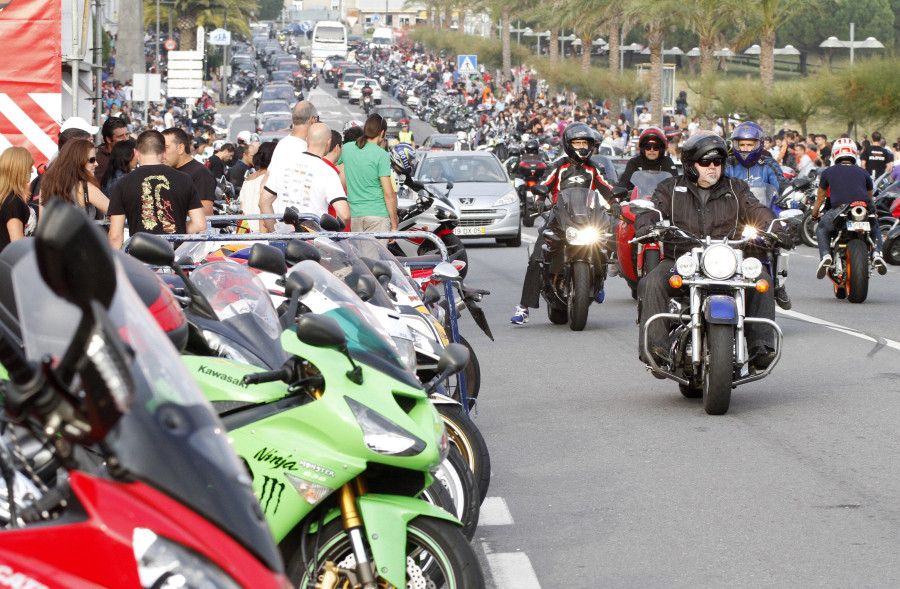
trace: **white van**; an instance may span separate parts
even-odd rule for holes
[[[371,44],[372,48],[385,49],[392,49],[394,42],[394,36],[392,28],[376,28],[373,33]]]

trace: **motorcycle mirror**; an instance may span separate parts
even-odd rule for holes
[[[296,225],[300,220],[298,210],[294,207],[287,207],[282,218],[282,222],[292,225]]]
[[[290,240],[286,247],[285,257],[288,265],[293,266],[302,261],[310,259],[318,263],[321,259],[321,254],[315,246],[307,241],[303,240]]]
[[[287,266],[284,253],[280,249],[270,245],[261,243],[257,243],[252,246],[248,259],[248,266],[254,269],[272,273],[281,276],[287,274]]]
[[[810,181],[808,177],[797,177],[792,180],[791,184],[795,189],[802,190],[806,188],[810,185]]]
[[[325,212],[320,218],[319,223],[322,229],[326,231],[336,231],[334,232],[342,231],[345,227],[345,223],[341,220]]]
[[[448,192],[454,187],[454,184],[452,182],[448,182],[445,187]]]
[[[450,343],[442,352],[438,361],[438,372],[442,374],[446,372],[448,376],[459,372],[465,368],[469,361],[470,356],[468,348],[462,344],[454,343]]]
[[[440,300],[442,295],[439,288],[434,284],[429,284],[426,288],[423,295],[422,300],[425,305],[430,305],[435,303]]]
[[[35,249],[40,275],[54,293],[82,309],[86,314],[95,300],[108,308],[116,289],[116,276],[114,263],[106,238],[96,225],[74,206],[66,204],[57,199],[51,199],[46,206],[36,234]]]
[[[314,284],[311,278],[302,272],[298,271],[294,271],[289,274],[285,281],[285,293],[288,297],[292,297],[296,292],[299,298],[303,297],[313,289]]]
[[[434,276],[441,280],[454,280],[460,277],[458,270],[450,262],[441,262],[434,267],[433,276]]]
[[[612,194],[617,200],[621,201],[627,197],[629,192],[627,188],[623,187],[615,187]]]
[[[127,253],[144,263],[153,266],[171,266],[175,260],[175,253],[170,243],[160,236],[146,233],[138,233],[132,237],[129,243]]]
[[[303,314],[297,321],[297,334],[298,340],[305,344],[315,347],[341,349],[346,346],[346,337],[340,325],[334,318],[317,314]]]
[[[789,210],[784,210],[779,213],[779,219],[786,220],[799,219],[805,214],[801,211],[796,209],[787,209]]]
[[[356,294],[365,302],[371,299],[375,292],[376,284],[371,276],[362,275],[364,276],[359,276],[356,282],[355,289]]]
[[[361,257],[360,259],[364,262],[369,269],[376,278],[379,284],[386,288],[388,283],[389,284],[393,274],[392,270],[389,264],[382,260],[378,260],[368,257]]]
[[[549,187],[539,184],[537,184],[531,187],[532,192],[545,199],[550,193]]]

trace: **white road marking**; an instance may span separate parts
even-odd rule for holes
[[[479,526],[512,525],[514,522],[505,500],[500,497],[486,497],[481,506],[479,521]]]
[[[540,585],[535,574],[529,559],[525,553],[518,552],[514,553],[486,554],[493,580],[497,589],[540,589]]]
[[[836,331],[855,337],[878,344],[882,344],[893,349],[900,350],[900,342],[884,338],[876,338],[852,328],[833,323],[816,317],[790,310],[775,309],[778,313],[804,321],[823,326]]]
[[[536,244],[536,238],[526,234],[522,234],[521,239],[525,242],[534,244],[535,242]]]

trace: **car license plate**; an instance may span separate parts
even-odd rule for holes
[[[486,232],[484,227],[456,227],[454,230],[454,234],[459,235],[468,235],[466,236],[475,235],[482,235]]]
[[[864,221],[860,222],[847,221],[847,229],[851,231],[870,231],[870,226],[869,222]]]

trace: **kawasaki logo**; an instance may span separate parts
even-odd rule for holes
[[[202,365],[196,370],[201,374],[216,378],[230,384],[244,388],[248,388],[249,385],[245,384],[242,379],[223,373],[217,371],[204,365]]]

